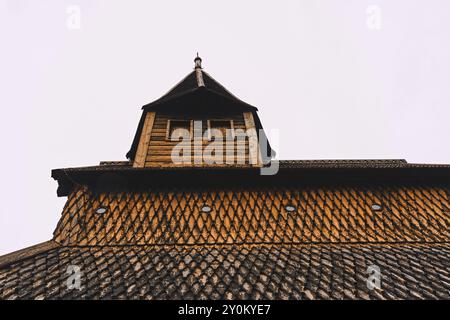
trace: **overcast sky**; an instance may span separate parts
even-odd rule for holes
[[[57,183],[50,178],[50,169],[98,164],[102,160],[124,160],[132,141],[141,112],[141,106],[158,98],[192,70],[195,53],[200,52],[205,70],[241,99],[259,108],[259,115],[266,129],[278,129],[280,138],[277,149],[280,159],[358,159],[403,158],[411,162],[450,163],[449,139],[450,135],[450,0],[366,0],[216,1],[0,0],[0,129],[1,155],[0,255],[50,239],[60,216],[66,198],[56,198]]]

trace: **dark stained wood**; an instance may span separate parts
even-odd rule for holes
[[[51,240],[23,249],[1,256],[0,257],[0,268],[3,268],[11,263],[19,261],[27,258],[47,251],[61,246],[60,244],[52,240]]]

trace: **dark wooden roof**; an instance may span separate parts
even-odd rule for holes
[[[0,299],[201,299],[425,299],[450,299],[450,245],[449,241],[450,209],[448,186],[428,184],[421,185],[371,186],[304,186],[243,189],[239,187],[208,189],[200,187],[161,189],[96,193],[82,186],[69,198],[51,242],[0,258]],[[66,285],[68,277],[66,272],[69,265],[79,266],[82,273],[81,290],[68,290]],[[380,267],[382,290],[369,290],[366,285],[367,268],[373,265]],[[201,212],[201,207],[207,203],[213,210],[208,213]],[[102,215],[95,211],[100,206],[108,209]],[[381,204],[381,210],[372,210],[372,204]],[[287,211],[286,205],[294,207],[295,211]]]
[[[262,176],[259,168],[225,167],[173,167],[135,168],[128,162],[108,162],[98,166],[58,169],[52,170],[52,177],[58,181],[58,196],[66,196],[78,185],[88,185],[92,188],[100,188],[112,185],[121,188],[145,187],[155,185],[163,186],[178,185],[189,185],[194,181],[198,184],[213,187],[217,185],[233,185],[237,180],[243,186],[265,185],[278,186],[293,184],[307,184],[311,185],[324,183],[341,185],[350,184],[394,184],[398,183],[439,182],[447,183],[450,179],[450,165],[422,164],[411,164],[403,160],[283,160],[278,162],[279,170],[275,176]]]
[[[330,244],[308,245],[273,245],[241,246],[233,245],[196,247],[192,246],[149,246],[61,247],[15,262],[8,267],[0,269],[0,299],[6,299],[298,299],[449,299],[449,267],[450,248],[449,244],[424,245],[414,244],[360,245],[334,245]],[[374,264],[378,265],[382,272],[382,290],[366,290],[367,267]],[[78,265],[83,272],[81,290],[68,290],[66,286],[67,275],[66,270],[69,265]]]
[[[250,111],[257,110],[257,108],[246,103],[238,98],[234,95],[202,69],[197,71],[195,70],[190,73],[167,93],[157,100],[143,106],[142,108],[148,111],[153,110],[158,106],[167,102],[171,102],[171,105],[165,105],[164,108],[172,108],[173,100],[180,98],[185,99],[187,96],[204,93],[204,97],[211,97],[215,95],[224,98],[230,102],[235,102],[229,106],[235,105],[240,106]],[[202,85],[199,85],[198,76],[200,71],[203,82]],[[216,108],[216,105],[211,105],[207,108],[212,109]]]

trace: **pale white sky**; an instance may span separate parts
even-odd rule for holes
[[[237,96],[260,109],[260,116],[265,129],[280,129],[279,159],[321,159],[404,158],[411,162],[450,163],[449,137],[450,93],[450,2],[446,0],[378,0],[214,1],[0,0],[0,107],[0,141],[3,152],[0,161],[0,255],[51,239],[66,199],[56,197],[57,183],[50,178],[51,168],[94,165],[103,160],[124,160],[133,138],[143,105],[159,97],[192,70],[195,53],[200,52],[205,70]],[[80,29],[73,15],[79,8],[80,14]]]

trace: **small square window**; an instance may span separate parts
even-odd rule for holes
[[[223,139],[228,138],[234,139],[234,129],[233,120],[208,120],[208,139],[211,140],[212,138],[211,131],[212,129],[219,130],[220,130]]]
[[[192,130],[191,121],[189,120],[168,120],[167,128],[166,133],[166,140],[172,140],[172,136],[175,140],[179,140],[180,136],[181,136],[183,131],[180,130],[185,130],[189,133],[189,136],[191,139],[192,135]],[[176,130],[179,130],[175,135],[174,134]]]

